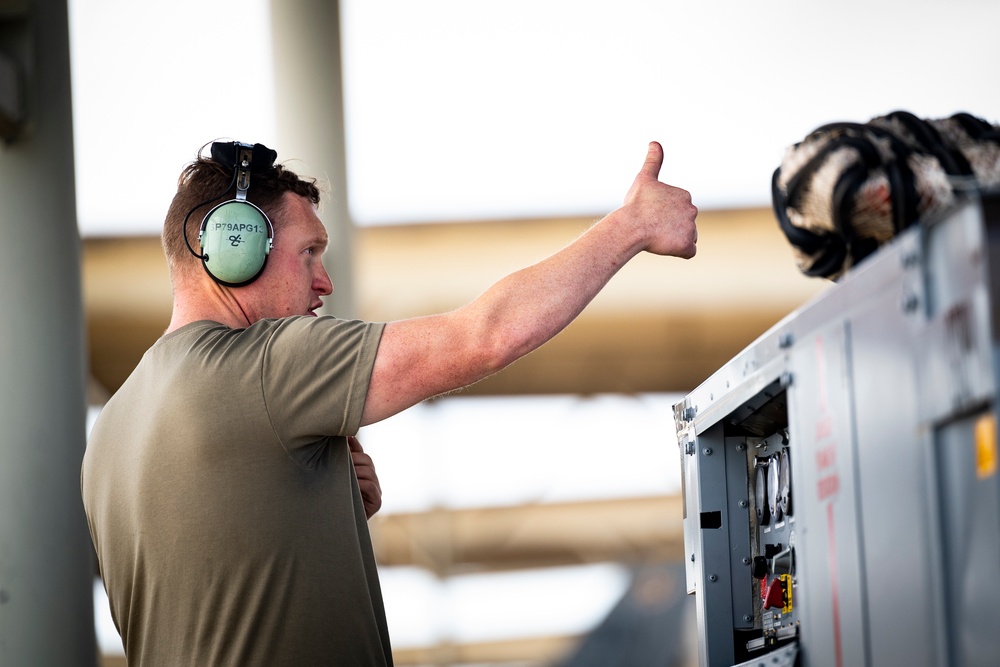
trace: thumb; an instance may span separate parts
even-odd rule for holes
[[[654,180],[658,180],[659,173],[664,159],[663,150],[660,144],[653,140],[649,145],[647,154],[643,165],[639,175],[650,178]]]

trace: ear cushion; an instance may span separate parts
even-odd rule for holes
[[[242,286],[256,279],[263,270],[272,242],[272,226],[265,214],[257,206],[245,201],[230,200],[215,207],[205,216],[199,236],[205,270],[219,283],[229,286]]]

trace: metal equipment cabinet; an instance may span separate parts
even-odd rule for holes
[[[965,198],[946,215],[906,230],[813,301],[783,319],[674,407],[684,482],[684,523],[688,593],[695,594],[701,665],[905,666],[1000,666],[1000,479],[997,438],[997,392],[1000,364],[1000,196]]]

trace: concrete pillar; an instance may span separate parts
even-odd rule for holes
[[[324,194],[321,217],[332,240],[324,262],[336,286],[332,298],[327,298],[324,312],[342,317],[355,317],[353,261],[353,231],[348,209],[346,177],[343,100],[341,65],[339,3],[335,0],[271,0],[271,9],[274,55],[275,94],[279,160],[292,158],[301,159],[308,174],[329,181],[330,191]]]
[[[15,667],[34,665],[95,665],[97,660],[92,591],[94,573],[91,546],[80,494],[80,469],[85,446],[85,372],[79,235],[76,221],[67,4],[65,0],[0,0],[0,53],[7,75],[0,79],[4,124],[0,149],[0,397],[0,665]]]

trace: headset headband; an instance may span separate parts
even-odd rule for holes
[[[251,174],[261,173],[272,168],[277,157],[276,151],[258,143],[253,145],[234,141],[228,142],[213,142],[211,146],[211,156],[214,161],[230,169],[235,169],[240,166],[244,157],[248,158]]]

